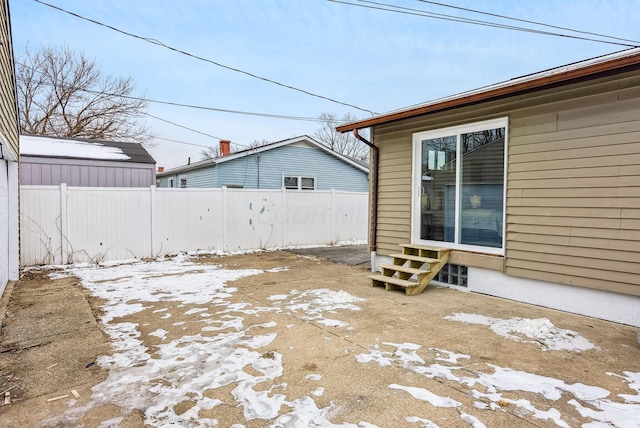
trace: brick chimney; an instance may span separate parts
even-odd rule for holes
[[[220,155],[223,156],[230,154],[230,147],[231,141],[229,140],[220,140]]]
[[[164,167],[162,166],[158,166],[157,168],[157,172],[160,173],[164,172]]]

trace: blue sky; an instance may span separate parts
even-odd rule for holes
[[[320,0],[50,0],[45,1],[86,17],[250,73],[380,113],[401,108],[565,64],[625,49],[621,46],[484,27],[362,8]],[[14,47],[18,60],[28,42],[31,51],[43,46],[67,45],[95,59],[104,73],[116,76],[130,76],[136,81],[136,95],[160,100],[232,110],[315,118],[324,112],[369,117],[368,113],[307,95],[204,62],[171,51],[79,19],[30,0],[10,0]],[[640,39],[637,29],[639,0],[582,0],[492,1],[442,0],[448,4],[629,39]],[[255,140],[277,141],[304,134],[312,135],[319,126],[316,122],[277,119],[151,104],[148,113],[230,141],[239,149]],[[174,167],[199,158],[202,148],[160,140],[149,150],[159,166]],[[216,147],[219,141],[148,117],[147,122],[160,137]],[[434,12],[521,26],[525,24],[450,9],[415,0],[379,0],[384,3]]]

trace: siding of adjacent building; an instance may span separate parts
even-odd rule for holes
[[[378,254],[387,255],[398,250],[398,244],[410,242],[410,227],[412,133],[505,116],[509,117],[506,236],[504,272],[509,275],[636,295],[640,295],[640,73],[635,71],[619,75],[480,104],[377,126],[373,130],[373,139],[380,148]],[[473,263],[473,257],[466,257],[468,262]]]
[[[174,187],[180,187],[180,178],[187,178],[187,187],[220,187],[224,186],[249,188],[276,189],[282,188],[283,175],[315,177],[317,190],[368,191],[368,180],[367,173],[315,147],[302,143],[295,143],[256,153],[219,163],[215,165],[192,170],[165,175],[158,179],[159,187],[169,187],[169,180],[173,178]]]
[[[57,185],[64,183],[70,186],[99,187],[146,187],[155,184],[154,164],[142,164],[126,162],[53,158],[35,157],[22,155],[21,159],[20,176],[22,185]]]

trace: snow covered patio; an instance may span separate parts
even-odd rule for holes
[[[77,276],[111,345],[112,354],[104,353],[85,369],[103,372],[100,382],[77,386],[58,384],[57,390],[20,397],[20,387],[13,390],[16,401],[0,408],[0,418],[10,426],[35,426],[140,427],[144,426],[205,427],[511,427],[515,426],[562,427],[640,427],[640,351],[635,328],[474,294],[432,287],[417,297],[370,287],[366,269],[284,252],[262,253],[210,258],[177,257],[172,259],[105,266],[76,266],[49,273],[48,291],[55,294],[57,285]],[[69,392],[73,387],[79,398]]]

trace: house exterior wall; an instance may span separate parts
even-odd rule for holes
[[[0,295],[2,295],[8,281],[18,279],[18,259],[19,251],[18,230],[19,206],[18,183],[19,135],[13,55],[8,0],[0,0],[0,63]]]
[[[14,159],[18,158],[19,133],[18,129],[18,119],[16,109],[16,95],[12,46],[11,46],[9,14],[7,0],[0,0],[0,35],[2,38],[2,43],[0,43],[0,130],[6,141],[2,144],[7,144],[8,148],[12,153]]]
[[[21,160],[20,176],[22,185],[57,185],[64,183],[70,186],[93,187],[147,187],[155,184],[155,172],[153,164],[148,164],[125,162],[54,158],[37,157],[22,155]]]
[[[282,175],[316,177],[316,190],[328,190],[333,189],[347,191],[364,192],[368,191],[368,177],[366,173],[317,148],[304,144],[292,144],[260,152],[224,162],[211,166],[164,176],[158,179],[158,187],[169,187],[169,180],[174,179],[174,187],[179,187],[181,177],[187,178],[187,188],[202,187],[235,187],[269,189],[282,189]]]
[[[375,126],[372,133],[374,141],[379,148],[378,254],[387,255],[398,250],[398,244],[410,242],[411,182],[412,133],[507,116],[509,121],[506,215],[506,241],[505,258],[483,256],[453,251],[451,263],[464,261],[466,265],[505,271],[506,275],[636,295],[640,294],[640,187],[640,73],[636,71],[624,74],[457,109]]]

